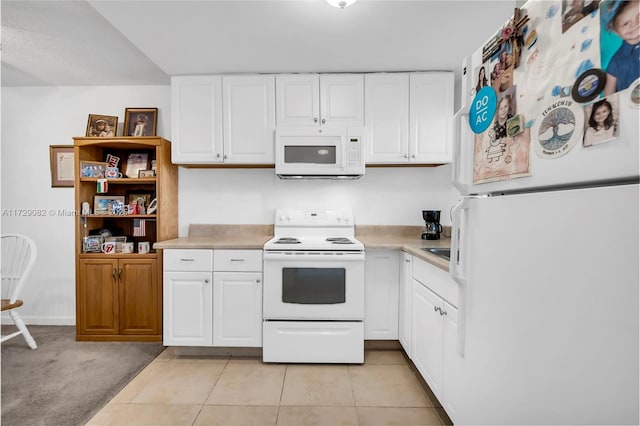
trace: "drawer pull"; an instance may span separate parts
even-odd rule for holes
[[[180,261],[185,262],[191,262],[195,260],[196,259],[190,258],[181,258]]]
[[[244,259],[237,259],[231,258],[230,261],[233,262],[242,262],[246,260]]]

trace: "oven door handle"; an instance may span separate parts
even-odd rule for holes
[[[289,261],[312,262],[333,262],[356,261],[365,261],[365,252],[341,252],[337,253],[331,252],[306,253],[284,252],[263,252],[263,261],[280,261],[284,260]]]

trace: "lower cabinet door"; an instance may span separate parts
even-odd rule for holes
[[[213,276],[214,282],[214,292],[213,345],[229,347],[262,347],[262,273],[222,272],[215,272]]]
[[[412,317],[412,360],[423,377],[435,395],[440,399],[442,394],[443,360],[443,319],[438,309],[442,310],[442,299],[419,282],[414,279],[411,305]]]
[[[213,310],[212,285],[212,272],[164,272],[163,287],[163,344],[167,346],[212,346],[212,314]]]
[[[130,259],[128,260],[120,260],[118,272],[119,280],[119,300],[120,334],[142,335],[146,334],[153,335],[160,334],[159,299],[157,259]]]
[[[77,289],[78,294],[76,308],[77,334],[110,335],[115,335],[119,333],[118,309],[118,259],[91,259],[89,260],[80,260],[78,265],[79,271],[79,277]]]

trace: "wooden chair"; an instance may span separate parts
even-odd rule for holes
[[[23,305],[23,301],[18,298],[23,287],[35,262],[37,255],[37,248],[32,239],[26,236],[18,234],[6,234],[1,236],[1,270],[0,270],[2,286],[1,312],[8,311],[11,318],[19,331],[1,337],[0,342],[3,342],[20,334],[22,334],[27,344],[33,349],[37,348],[36,342],[29,332],[24,322],[15,310]]]

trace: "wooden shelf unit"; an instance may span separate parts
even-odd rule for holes
[[[118,137],[112,138],[74,137],[75,182],[75,208],[79,214],[82,210],[82,202],[89,202],[92,214],[86,215],[78,214],[75,219],[76,253],[76,341],[162,341],[162,260],[160,253],[152,249],[148,254],[137,254],[137,241],[149,241],[151,246],[157,241],[178,237],[178,167],[171,163],[171,143],[160,137]],[[108,192],[103,194],[97,194],[97,178],[79,177],[81,161],[104,162],[108,153],[120,158],[119,171],[125,171],[127,158],[129,153],[147,153],[149,162],[156,159],[156,177],[108,179]],[[122,235],[133,236],[133,224],[135,219],[145,219],[146,236],[134,237],[136,253],[83,253],[83,238],[91,230],[107,228],[122,230]],[[118,215],[94,214],[94,195],[126,196],[136,192],[151,193],[157,200],[157,209],[154,214]]]

